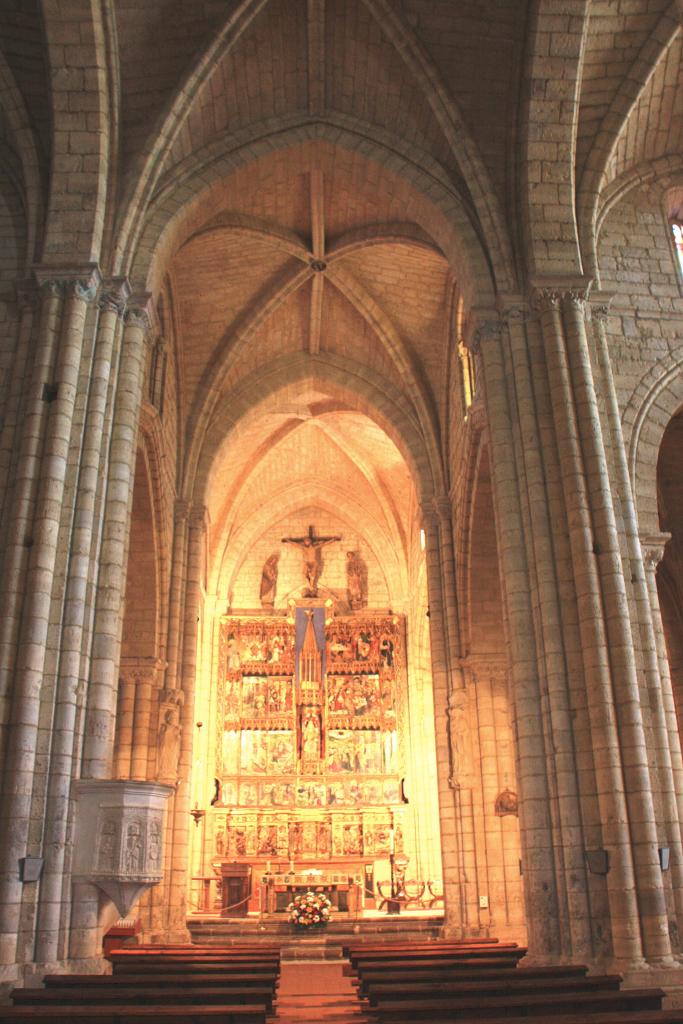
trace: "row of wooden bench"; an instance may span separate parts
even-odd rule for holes
[[[112,963],[112,975],[49,975],[44,978],[44,987],[40,989],[17,989],[12,992],[13,1007],[0,1007],[0,1024],[31,1020],[37,1024],[70,1020],[85,1024],[197,1024],[210,1021],[220,1024],[265,1024],[266,1016],[272,1013],[280,972],[280,952],[276,947],[242,945],[232,947],[156,946],[114,950],[109,957]]]
[[[428,1021],[432,1024],[473,1024],[482,1020],[489,1024],[529,1024],[530,1017],[539,1024],[571,1024],[683,1024],[683,1011],[662,1010],[663,990],[658,987],[623,989],[621,975],[588,976],[585,966],[518,967],[527,950],[514,944],[491,941],[472,941],[349,946],[345,951],[349,959],[348,973],[354,975],[366,1014],[381,1024]]]

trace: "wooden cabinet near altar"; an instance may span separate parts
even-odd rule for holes
[[[221,862],[221,889],[222,893],[221,908],[221,915],[228,917],[246,917],[251,890],[251,869],[249,864]]]

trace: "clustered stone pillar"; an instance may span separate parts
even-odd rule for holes
[[[484,399],[488,416],[493,490],[498,513],[497,532],[510,663],[510,693],[515,723],[517,777],[520,793],[519,816],[529,955],[529,961],[550,962],[565,958],[554,848],[551,820],[551,792],[549,786],[549,752],[546,745],[536,634],[537,625],[531,598],[531,577],[527,552],[520,479],[517,466],[522,441],[513,429],[514,408],[508,389],[511,382],[500,321],[495,311],[479,316],[479,327],[471,332],[470,343],[479,353],[483,376]]]
[[[644,965],[674,966],[665,893],[669,885],[678,908],[680,879],[680,821],[674,786],[679,754],[670,740],[672,723],[664,684],[660,688],[648,650],[650,610],[643,607],[641,561],[625,536],[636,520],[625,527],[614,508],[610,467],[595,390],[587,324],[586,281],[537,281],[531,306],[517,297],[517,308],[504,301],[501,320],[494,311],[480,311],[478,332],[491,440],[493,473],[512,670],[512,695],[515,713],[525,889],[531,960],[590,959],[633,971]],[[654,800],[660,800],[672,858],[671,883],[662,880]],[[650,715],[658,756],[655,770],[648,759],[643,700]],[[610,408],[607,416],[611,449],[624,448]],[[641,688],[636,670],[643,650],[646,686]],[[544,915],[549,922],[547,935],[537,925]],[[630,556],[630,568],[624,569],[623,550]],[[625,464],[622,450],[611,463]]]
[[[138,429],[150,330],[152,321],[151,296],[145,294],[128,298],[123,313],[123,327],[109,451],[107,483],[103,511],[102,539],[97,575],[90,678],[88,683],[81,775],[82,779],[108,779],[114,774],[114,741],[118,677],[130,520],[136,459]],[[74,887],[69,956],[83,960],[99,956],[101,939],[98,914],[99,894],[94,885],[82,881]]]
[[[592,292],[590,306],[593,335],[606,403],[607,434],[609,438],[615,484],[618,493],[624,537],[624,547],[630,570],[626,575],[630,576],[637,619],[640,625],[639,636],[652,719],[654,744],[656,749],[664,831],[662,842],[670,851],[670,881],[675,915],[683,928],[683,850],[680,825],[683,821],[683,760],[672,692],[668,661],[666,654],[658,600],[653,600],[651,565],[663,544],[662,535],[653,538],[639,537],[637,517],[628,467],[620,414],[607,343],[606,325],[611,297],[601,292]]]
[[[28,458],[23,479],[16,483],[11,519],[13,527],[22,533],[11,538],[14,549],[23,543],[29,550],[25,571],[26,584],[23,593],[10,585],[6,597],[10,619],[17,623],[17,631],[6,637],[4,694],[9,698],[8,730],[4,777],[13,781],[7,786],[0,811],[0,831],[6,838],[1,851],[0,890],[0,963],[32,960],[32,948],[21,948],[23,887],[18,875],[18,860],[28,852],[44,671],[46,662],[60,527],[62,520],[77,393],[84,345],[86,313],[100,283],[97,268],[89,265],[57,276],[52,272],[37,272],[44,286],[43,307],[29,402],[20,449]],[[22,924],[27,937],[33,933],[32,925],[26,919]],[[11,561],[17,569],[23,561],[15,556]],[[41,409],[40,402],[49,404],[48,410]]]

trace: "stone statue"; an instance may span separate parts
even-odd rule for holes
[[[358,551],[347,551],[346,575],[347,579],[347,596],[349,607],[353,612],[362,608],[367,604],[367,568]]]
[[[157,777],[158,781],[177,782],[178,776],[177,772],[180,749],[181,728],[178,720],[179,716],[177,707],[167,707],[164,713],[164,717],[159,730],[158,762]]]
[[[262,572],[259,595],[262,608],[273,608],[275,603],[278,575],[278,569],[279,553],[272,553],[264,564]]]
[[[318,709],[313,707],[306,710],[302,716],[301,735],[301,757],[302,763],[310,767],[314,765],[321,759],[321,728],[320,713]]]
[[[305,596],[316,597],[319,579],[322,573],[323,565],[321,551],[322,547],[341,540],[341,536],[316,537],[312,524],[308,529],[308,534],[302,537],[296,537],[282,538],[282,543],[294,544],[300,547],[302,551],[304,576],[308,585]]]

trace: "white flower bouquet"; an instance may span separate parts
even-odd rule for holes
[[[319,928],[325,926],[330,921],[331,903],[327,896],[321,892],[308,891],[297,895],[287,908],[290,916],[290,922],[298,928],[303,929]]]

